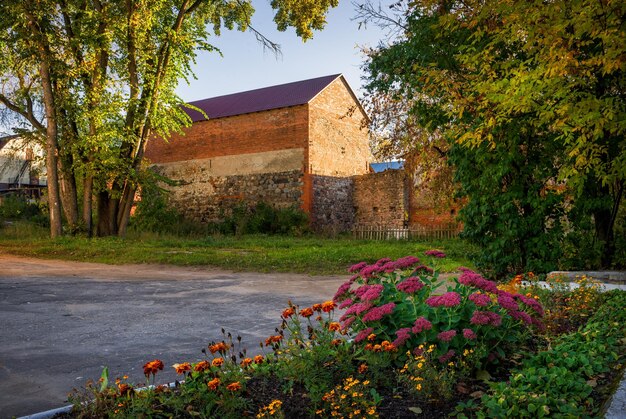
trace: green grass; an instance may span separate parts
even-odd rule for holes
[[[115,238],[96,238],[92,239],[65,237],[53,240],[46,237],[46,231],[13,225],[0,230],[0,252],[42,258],[105,263],[109,264],[158,263],[182,266],[211,266],[240,271],[283,272],[318,274],[344,274],[349,266],[360,261],[373,262],[383,257],[394,259],[411,254],[420,257],[426,265],[439,267],[442,272],[456,271],[459,266],[472,266],[468,258],[473,249],[460,239],[427,242],[354,240],[350,238],[335,238],[268,236],[260,235],[235,237],[231,236],[210,236],[199,238],[185,238],[168,235],[142,234],[133,234],[125,239]],[[448,255],[446,259],[435,260],[423,255],[424,250],[438,248]]]

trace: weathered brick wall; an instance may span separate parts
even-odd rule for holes
[[[406,181],[404,170],[389,170],[379,173],[373,173],[354,177],[354,207],[356,208],[355,225],[376,226],[384,226],[396,228],[402,228],[408,215],[408,192],[405,186]]]
[[[321,232],[330,232],[334,233],[346,231],[351,229],[354,223],[354,181],[353,177],[337,177],[312,175],[313,197],[313,206],[311,214],[311,225],[314,230]]]
[[[207,222],[220,221],[222,213],[229,214],[232,208],[242,203],[253,205],[263,201],[278,208],[285,208],[300,204],[302,192],[302,170],[294,170],[281,172],[218,176],[211,175],[210,172],[200,170],[187,183],[171,188],[170,204],[179,211],[187,218],[199,222]],[[181,179],[180,174],[170,166],[162,166],[157,168],[165,175],[173,179]]]
[[[209,120],[195,123],[185,130],[185,135],[173,135],[168,142],[158,138],[152,139],[148,144],[146,152],[146,158],[153,163],[163,163],[216,157],[223,156],[265,152],[290,149],[303,149],[307,146],[308,134],[308,110],[307,105],[297,106]]]
[[[369,146],[369,131],[365,128],[361,128],[362,121],[366,116],[362,111],[355,97],[350,93],[350,89],[343,78],[337,78],[309,103],[310,125],[308,160],[308,170],[312,175],[337,176],[350,176],[368,173],[371,156]]]

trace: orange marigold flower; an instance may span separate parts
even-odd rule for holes
[[[132,393],[133,389],[129,384],[125,383],[120,383],[122,384],[118,384],[118,386],[119,394],[123,396],[123,395],[127,395]]]
[[[163,362],[160,360],[156,359],[154,360],[149,362],[144,365],[144,374],[147,376],[151,374],[154,375],[159,371],[157,370],[163,370],[164,366]]]
[[[241,389],[241,384],[238,382],[234,382],[230,384],[226,386],[226,388],[231,391],[237,391]]]
[[[212,390],[216,390],[220,384],[221,382],[219,378],[214,378],[214,379],[208,382],[207,384],[208,388]]]
[[[319,312],[322,311],[322,304],[318,303],[312,306],[313,311]]]
[[[331,345],[333,346],[337,346],[341,344],[342,343],[342,339],[335,339],[331,341]]]
[[[358,372],[362,374],[368,371],[368,365],[364,363],[363,363],[361,364],[360,364],[357,370]]]
[[[342,328],[341,327],[340,323],[336,322],[331,322],[328,327],[328,330],[333,331],[338,331]]]
[[[397,350],[396,349],[395,345],[394,345],[388,341],[383,341],[381,344],[382,347],[384,351],[391,352],[395,350]]]
[[[264,357],[262,355],[258,355],[254,357],[254,363],[259,364],[263,363],[264,361]]]
[[[308,308],[302,309],[299,314],[303,317],[307,317],[307,318],[313,315],[313,309],[309,307]]]
[[[373,345],[370,343],[369,343],[365,345],[364,349],[367,350],[371,350],[373,349]]]
[[[212,364],[213,366],[217,367],[221,367],[224,363],[224,359],[220,357],[213,359]]]
[[[245,368],[246,367],[248,367],[251,363],[252,365],[253,360],[250,358],[245,358],[241,361],[240,365]]]
[[[223,342],[222,342],[217,343],[212,345],[209,345],[209,349],[212,354],[214,354],[217,352],[225,352],[229,349],[229,345]]]
[[[207,361],[199,361],[194,367],[194,371],[201,372],[208,370],[210,367],[210,363]]]
[[[372,349],[375,352],[381,352],[383,348],[382,347],[380,344],[377,344],[373,346]]]
[[[335,302],[331,300],[332,301],[327,301],[323,303],[322,304],[322,311],[327,313],[333,310],[336,306]]]
[[[275,335],[268,337],[265,341],[265,345],[268,346],[272,344],[280,342],[283,338],[283,336],[281,335]]]
[[[371,342],[375,340],[376,338],[376,334],[372,333],[367,336],[367,340]]]
[[[282,318],[286,319],[290,317],[295,314],[295,309],[292,307],[290,307],[282,311]]]
[[[177,374],[183,374],[186,372],[191,370],[191,364],[187,362],[180,364],[178,363],[173,365],[173,367],[175,370]]]

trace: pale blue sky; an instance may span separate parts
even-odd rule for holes
[[[384,35],[379,28],[372,25],[359,29],[358,22],[351,20],[356,14],[350,0],[340,0],[338,7],[330,10],[327,19],[328,23],[325,29],[314,34],[314,38],[304,43],[296,36],[294,30],[279,33],[273,20],[273,12],[268,0],[257,0],[253,2],[256,12],[252,18],[253,26],[271,40],[281,45],[282,57],[276,58],[273,53],[263,50],[251,32],[223,31],[221,37],[210,40],[212,44],[220,48],[224,56],[220,57],[217,53],[202,52],[194,68],[197,80],[191,80],[188,86],[183,80],[176,91],[184,101],[192,101],[232,93],[332,74],[343,73],[347,80],[359,97],[360,95],[363,57],[358,46],[376,46]]]

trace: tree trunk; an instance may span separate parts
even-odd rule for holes
[[[43,97],[45,116],[47,124],[46,131],[46,161],[48,200],[50,223],[50,234],[53,239],[62,235],[62,224],[59,189],[58,168],[59,151],[58,146],[58,130],[56,114],[56,109],[53,90],[52,86],[50,64],[50,53],[44,36],[39,31],[36,20],[31,13],[27,13],[30,30],[37,42],[40,63],[39,64],[39,70],[43,92]]]
[[[75,178],[72,172],[70,163],[61,158],[59,162],[59,170],[60,196],[65,217],[70,233],[73,235],[77,233],[79,229],[79,214],[77,198],[77,190]]]
[[[93,207],[92,203],[93,201],[92,197],[93,191],[93,175],[86,175],[83,180],[83,205],[82,220],[88,237],[92,237],[93,233],[93,225],[92,215]]]
[[[112,199],[110,196],[108,191],[103,191],[98,194],[98,222],[96,234],[101,237],[107,236],[116,235],[118,230],[117,225],[117,215],[119,204],[119,199]]]

